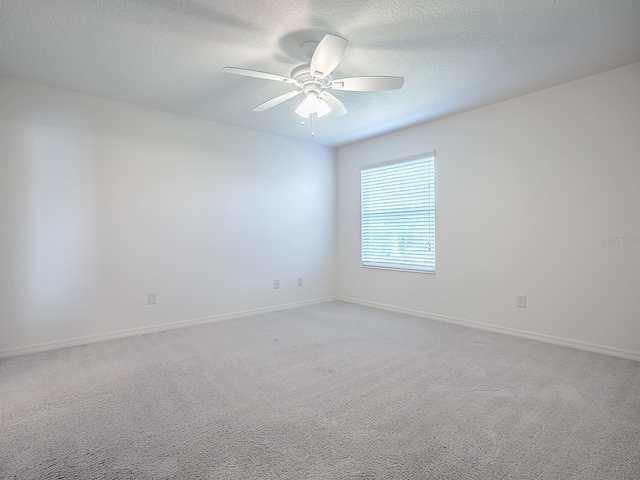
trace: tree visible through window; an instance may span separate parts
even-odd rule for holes
[[[435,154],[430,154],[361,170],[361,204],[362,266],[373,267],[435,273]]]

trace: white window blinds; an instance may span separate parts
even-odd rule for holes
[[[362,266],[435,273],[435,178],[434,153],[395,163],[361,170],[361,206]]]

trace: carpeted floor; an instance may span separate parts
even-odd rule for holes
[[[303,308],[13,358],[0,359],[0,479],[400,479],[640,479],[640,363],[343,303],[333,302]]]

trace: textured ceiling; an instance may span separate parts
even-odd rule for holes
[[[531,92],[624,65],[640,61],[640,0],[277,0],[0,0],[0,74],[186,115],[312,141],[326,145],[339,146],[390,131]],[[350,43],[335,76],[394,75],[406,77],[403,89],[383,92],[335,92],[350,112],[341,118],[324,117],[315,122],[315,137],[311,140],[309,124],[302,126],[294,110],[300,97],[261,113],[251,112],[253,107],[292,88],[285,84],[221,73],[222,66],[234,66],[286,75],[306,59],[299,46],[307,40],[319,41],[326,32],[346,37]]]

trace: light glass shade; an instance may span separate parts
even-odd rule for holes
[[[318,117],[321,117],[331,111],[331,109],[327,103],[322,99],[318,99],[318,104],[317,108],[316,113]]]
[[[328,104],[318,97],[318,93],[311,91],[313,92],[308,92],[306,97],[300,104],[295,111],[296,113],[304,118],[309,118],[309,114],[316,113],[320,117],[330,112],[331,110]]]

